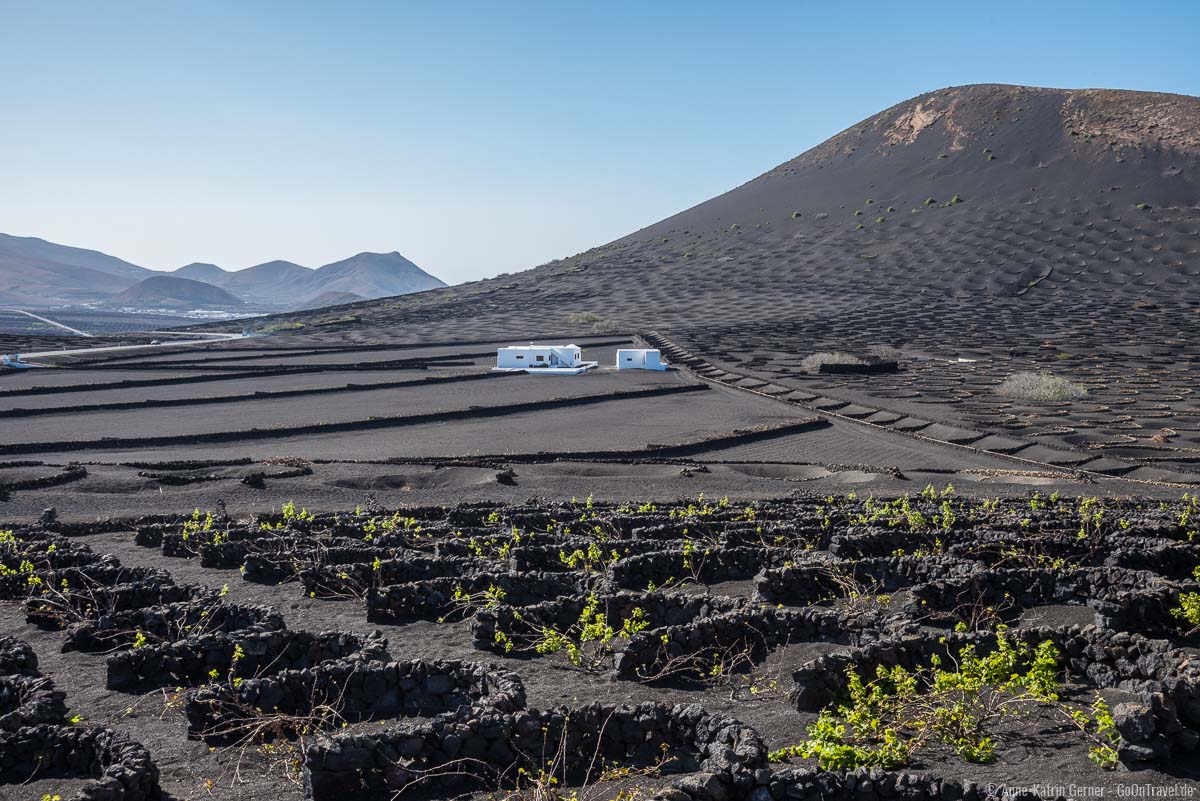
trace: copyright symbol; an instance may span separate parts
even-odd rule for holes
[[[996,796],[999,785],[995,783],[988,783],[985,787],[985,791],[987,796]]]

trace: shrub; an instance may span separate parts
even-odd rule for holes
[[[818,372],[822,364],[849,364],[853,365],[864,364],[864,360],[852,354],[844,352],[819,352],[806,357],[801,363],[801,368],[807,372]]]
[[[591,327],[591,333],[601,334],[614,333],[620,330],[619,324],[615,321],[606,319],[595,322]]]
[[[1188,627],[1190,634],[1200,629],[1200,593],[1192,592],[1180,593],[1180,605],[1171,610],[1171,614]],[[1200,581],[1200,567],[1196,567],[1193,574],[1195,580]]]
[[[566,318],[568,323],[574,325],[594,323],[599,323],[604,319],[601,315],[591,312],[572,312],[567,314]]]
[[[872,345],[867,350],[867,354],[872,357],[886,361],[893,361],[899,359],[902,352],[898,349],[889,345]]]
[[[1001,383],[997,389],[998,394],[1017,399],[1039,401],[1064,401],[1076,399],[1086,396],[1087,388],[1043,371],[1041,372],[1019,372],[1010,376]]]
[[[345,315],[340,317],[318,321],[315,325],[333,325],[350,323],[359,321],[360,317],[356,315]]]
[[[1193,627],[1200,626],[1200,593],[1189,592],[1180,594],[1180,606],[1171,610],[1173,615],[1181,621]]]
[[[260,329],[260,333],[273,333],[282,331],[297,330],[302,329],[306,326],[303,322],[295,321],[289,322],[282,322],[268,325]]]

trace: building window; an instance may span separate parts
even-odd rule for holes
[[[519,360],[523,360],[525,356],[521,355],[516,355],[515,358]]]
[[[536,360],[540,362],[544,361],[544,356],[540,355],[538,355],[537,357],[536,355]]]

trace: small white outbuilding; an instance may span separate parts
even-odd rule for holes
[[[4,367],[15,369],[33,369],[39,365],[26,363],[21,360],[21,354],[6,354],[0,359],[0,363]]]
[[[495,370],[506,371],[524,371],[540,374],[576,374],[597,366],[596,362],[585,362],[582,358],[581,348],[575,344],[557,345],[536,345],[532,343],[525,346],[509,346],[497,349],[497,360]]]
[[[657,349],[618,349],[616,357],[616,369],[629,369],[664,370],[668,369],[669,364],[661,360],[661,352]]]

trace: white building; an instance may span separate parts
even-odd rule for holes
[[[495,370],[508,371],[525,371],[538,374],[576,374],[598,366],[596,361],[586,362],[582,359],[582,349],[575,344],[557,345],[537,345],[531,344],[524,346],[509,346],[498,349]]]
[[[669,364],[661,360],[661,352],[657,349],[618,349],[616,356],[616,369],[631,369],[664,370],[668,369]]]

